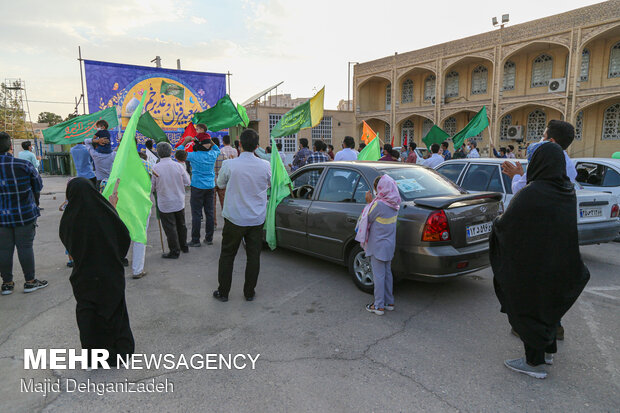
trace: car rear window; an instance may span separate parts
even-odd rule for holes
[[[397,168],[380,170],[380,172],[388,175],[395,180],[400,191],[402,199],[408,201],[419,198],[454,195],[459,195],[461,192],[458,187],[441,175],[433,170],[420,167],[411,167],[409,168]]]

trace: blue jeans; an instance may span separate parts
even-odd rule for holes
[[[374,307],[377,309],[384,309],[386,304],[394,305],[393,288],[393,276],[391,270],[391,261],[382,261],[377,259],[373,256],[370,256],[373,274],[374,284],[374,298],[375,296]]]
[[[18,256],[24,275],[26,281],[32,281],[35,277],[35,264],[33,248],[33,242],[36,232],[36,219],[23,226],[11,227],[0,227],[0,273],[4,283],[8,283],[13,281],[13,256],[15,247],[17,248]]]
[[[203,210],[205,214],[205,239],[210,242],[213,238],[214,226],[214,202],[213,198],[214,194],[214,189],[200,189],[192,186],[191,189],[190,202],[192,217],[192,225],[191,238],[192,242],[196,242],[200,241],[200,232],[201,218]]]

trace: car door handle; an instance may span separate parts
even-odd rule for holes
[[[357,219],[352,217],[347,217],[346,220],[347,222],[352,223],[356,223],[357,221]]]
[[[304,211],[305,210],[299,209],[298,209],[294,211],[296,215],[302,215]]]

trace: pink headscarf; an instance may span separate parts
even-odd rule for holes
[[[401,198],[398,189],[397,185],[394,179],[387,175],[383,175],[377,185],[377,194],[373,201],[366,206],[359,217],[356,229],[357,233],[355,239],[361,244],[362,248],[366,249],[370,227],[368,220],[368,216],[375,203],[381,202],[393,209],[397,211],[400,209]]]

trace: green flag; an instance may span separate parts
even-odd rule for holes
[[[137,130],[146,137],[151,139],[157,142],[166,142],[168,139],[166,134],[156,122],[153,118],[148,111],[143,114],[139,118],[137,126]]]
[[[105,109],[101,111],[86,115],[79,116],[53,126],[42,131],[45,143],[54,144],[71,144],[80,143],[88,138],[92,138],[97,131],[95,125],[98,120],[103,120],[107,121],[109,130],[118,125],[118,119],[116,110],[116,106]]]
[[[237,104],[237,109],[242,119],[242,125],[245,127],[247,127],[249,123],[249,118],[245,107],[239,104]]]
[[[118,148],[106,187],[102,194],[107,200],[113,192],[116,181],[120,180],[118,187],[118,201],[116,208],[119,216],[129,230],[130,236],[133,241],[146,244],[146,222],[152,206],[150,197],[151,189],[151,180],[137,151],[135,136],[138,122],[147,94],[144,93],[141,102],[132,115],[128,123]]]
[[[430,146],[434,143],[440,144],[450,138],[450,135],[436,125],[433,125],[427,134],[421,141],[426,144],[430,151]]]
[[[276,138],[296,134],[299,130],[314,127],[319,124],[323,116],[324,86],[316,95],[304,103],[285,113],[271,131],[271,136]]]
[[[169,83],[165,81],[162,80],[160,90],[161,95],[162,94],[175,96],[181,100],[185,99],[184,98],[184,88],[181,86],[173,83]]]
[[[272,250],[276,248],[277,244],[275,224],[275,215],[278,204],[287,196],[291,194],[291,181],[280,156],[275,141],[271,137],[271,145],[272,149],[271,156],[271,182],[270,195],[268,203],[265,223],[264,228],[266,231],[266,240],[269,246]]]
[[[470,121],[463,129],[453,136],[452,140],[455,150],[461,147],[466,139],[473,137],[477,135],[483,131],[489,124],[487,116],[486,107],[484,106]]]
[[[366,145],[362,151],[358,155],[357,160],[377,161],[381,158],[381,154],[379,134],[377,133],[376,137],[372,139],[372,141]]]
[[[202,112],[195,113],[192,120],[194,124],[202,123],[206,124],[209,131],[216,132],[245,122],[228,94],[226,95],[216,102],[216,105]]]

